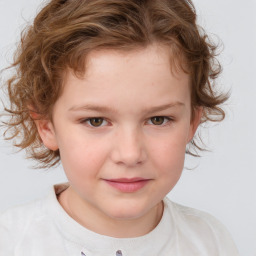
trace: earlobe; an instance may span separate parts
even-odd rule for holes
[[[57,143],[56,136],[53,124],[52,123],[50,120],[35,120],[35,123],[37,127],[38,132],[44,145],[49,149],[55,151],[58,149],[58,145]]]
[[[190,129],[189,133],[188,140],[187,142],[189,143],[193,138],[195,134],[197,129],[201,122],[202,112],[203,114],[203,108],[201,107],[197,107],[196,109],[195,107],[193,119],[191,121],[190,125]]]

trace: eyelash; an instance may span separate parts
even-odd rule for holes
[[[170,124],[170,123],[174,121],[174,119],[170,117],[164,116],[153,116],[155,117],[151,117],[148,121],[149,123],[150,121],[152,125],[157,126],[166,126]],[[153,119],[156,118],[161,118],[165,119],[163,121],[163,123],[156,125],[158,124],[154,124],[152,123],[152,119]]]
[[[158,126],[167,126],[175,120],[171,117],[163,116],[152,116],[154,117],[149,118],[147,122],[145,122],[151,124],[149,125]],[[92,118],[82,119],[79,123],[86,124],[90,127],[97,128],[99,128],[103,126],[106,126],[107,121],[108,122],[105,118],[99,117],[90,117]],[[154,124],[151,120],[155,118],[162,118],[164,119],[162,123],[160,124]],[[102,120],[102,123],[98,126],[92,125],[92,121],[96,119],[98,119]]]
[[[89,127],[98,128],[106,125],[102,125],[102,123],[107,123],[108,121],[107,122],[104,118],[100,117],[92,117],[90,118],[84,119],[80,121],[80,123],[85,124],[87,124]],[[92,125],[91,121],[96,119],[98,119],[102,120],[102,122],[99,126],[96,126]]]

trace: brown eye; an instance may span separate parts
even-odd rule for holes
[[[98,127],[102,125],[104,120],[103,118],[92,118],[88,120],[91,126]]]
[[[153,117],[149,120],[151,120],[152,124],[157,125],[162,125],[165,121],[165,117],[159,116],[155,116],[157,117]]]

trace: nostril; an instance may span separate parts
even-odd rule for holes
[[[82,252],[81,252],[81,256],[87,256]]]
[[[122,252],[123,251],[119,250],[116,252],[116,256],[123,256]]]

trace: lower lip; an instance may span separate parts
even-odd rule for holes
[[[150,180],[144,180],[133,182],[116,182],[108,180],[105,180],[109,185],[113,187],[122,192],[128,193],[132,193],[137,191],[143,188],[149,181]]]

